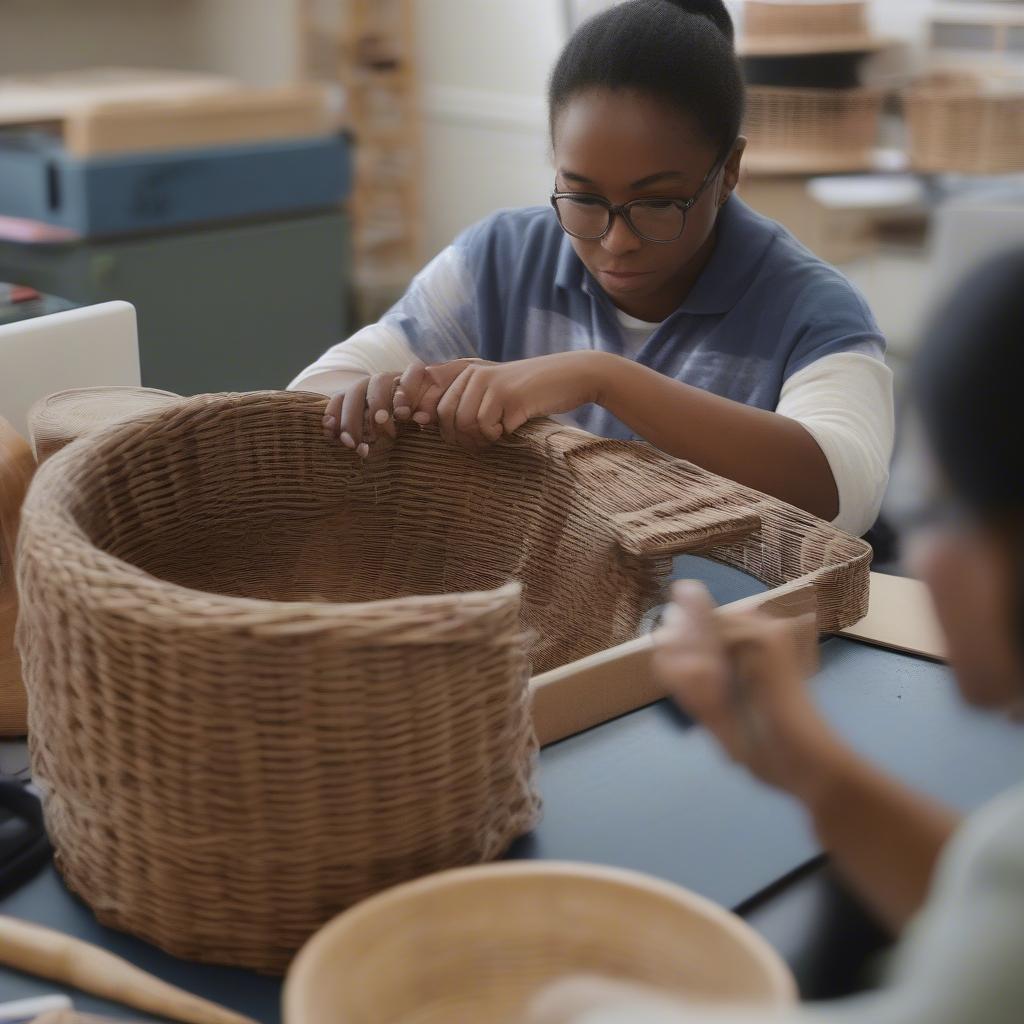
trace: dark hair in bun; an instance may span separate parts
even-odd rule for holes
[[[656,98],[695,119],[716,150],[723,156],[739,134],[744,116],[744,88],[739,62],[734,49],[734,26],[722,0],[626,0],[587,20],[575,32],[562,51],[551,74],[548,93],[550,120],[553,131],[559,111],[577,94],[593,88],[636,91]]]

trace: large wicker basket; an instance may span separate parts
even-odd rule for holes
[[[744,132],[750,141],[745,166],[754,173],[820,173],[862,170],[872,166],[883,102],[883,92],[872,88],[824,89],[753,86],[748,89],[748,105]]]
[[[915,170],[928,173],[992,174],[1024,171],[1024,83],[985,86],[982,82],[967,76],[957,75],[923,82],[907,92],[905,102],[910,162]]]
[[[530,781],[535,744],[526,685],[530,666],[542,672],[629,639],[658,595],[674,552],[705,549],[773,584],[802,579],[817,593],[820,628],[848,626],[866,611],[868,548],[817,519],[638,444],[606,441],[551,423],[536,424],[477,457],[443,444],[434,431],[404,430],[394,448],[363,461],[321,435],[323,398],[267,393],[191,398],[76,441],[42,465],[24,507],[17,568],[22,610],[18,636],[28,690],[34,776],[47,790],[46,818],[64,877],[106,923],[134,932],[179,955],[276,971],[331,914],[379,889],[434,870],[493,858],[536,821],[538,802]]]

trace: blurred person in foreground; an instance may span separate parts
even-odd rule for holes
[[[688,1005],[600,979],[565,979],[538,996],[529,1019],[536,1024],[684,1024],[689,1021],[728,1024],[1016,1024],[1024,1019],[1024,785],[1018,785],[963,821],[874,768],[846,745],[820,716],[804,684],[791,629],[784,622],[751,615],[747,624],[755,639],[745,652],[741,683],[750,705],[745,713],[730,696],[730,664],[707,591],[697,583],[676,585],[675,611],[656,656],[656,672],[683,708],[711,731],[729,755],[759,778],[802,802],[825,849],[859,898],[901,938],[887,988],[857,998],[779,1011]],[[1024,249],[977,270],[935,319],[917,360],[912,391],[929,453],[930,487],[923,488],[910,533],[908,568],[927,584],[945,634],[959,691],[966,702],[994,714],[1019,716],[1024,698],[1024,451],[1018,390],[1024,365]]]

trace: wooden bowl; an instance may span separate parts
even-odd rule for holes
[[[690,1000],[784,1006],[795,1001],[795,984],[778,954],[737,917],[687,890],[634,872],[583,864],[551,862],[511,862],[444,872],[403,885],[365,901],[331,921],[304,946],[289,971],[284,992],[284,1024],[438,1024],[472,1020],[497,1024],[517,1022],[531,998],[546,985],[565,976],[588,974],[651,986]]]

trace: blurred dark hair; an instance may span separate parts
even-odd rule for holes
[[[982,519],[1012,519],[1024,529],[1024,415],[1024,248],[994,258],[969,274],[934,317],[915,363],[912,386],[913,396],[934,456],[958,503]]]
[[[725,155],[739,134],[744,116],[744,88],[739,63],[734,47],[734,29],[730,15],[721,0],[627,0],[585,21],[575,32],[559,55],[549,81],[549,112],[552,134],[559,113],[574,96],[589,89],[633,90],[657,98],[694,119],[721,157]]]

